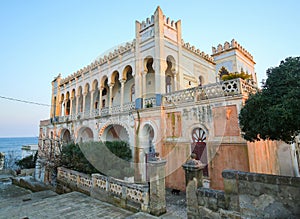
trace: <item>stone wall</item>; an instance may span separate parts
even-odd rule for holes
[[[226,170],[222,173],[224,184],[224,191],[214,190],[200,187],[195,190],[196,195],[187,193],[187,210],[188,218],[271,218],[300,218],[300,178],[275,175],[253,173],[230,170]],[[197,184],[189,183],[188,186],[194,186]],[[187,190],[192,190],[192,188],[187,188]]]

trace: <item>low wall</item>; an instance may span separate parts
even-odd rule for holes
[[[196,195],[187,195],[187,205],[188,218],[300,218],[300,177],[290,177],[274,175],[253,173],[230,170],[226,170],[222,172],[224,184],[224,191],[201,188],[196,189]],[[195,183],[189,183],[189,186],[195,186]],[[195,203],[192,207],[190,203]]]
[[[149,189],[148,185],[145,185],[130,183],[112,177],[108,177],[100,174],[92,174],[92,176],[85,174],[72,170],[61,167],[58,168],[57,183],[57,193],[65,193],[73,191],[78,191],[84,193],[102,201],[104,201],[118,206],[132,211],[138,211],[149,212]]]

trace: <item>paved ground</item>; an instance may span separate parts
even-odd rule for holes
[[[60,195],[59,195],[52,191],[46,191],[33,193],[30,191],[10,184],[10,182],[7,178],[10,177],[1,175],[0,178],[0,219],[15,218],[28,218],[32,219],[37,218],[83,218],[115,218],[138,219],[154,219],[158,217],[143,213],[134,213],[98,200],[84,194],[76,192]],[[158,218],[165,219],[182,218],[186,218],[185,201],[185,194],[176,195],[172,195],[168,189],[167,194],[167,213]]]

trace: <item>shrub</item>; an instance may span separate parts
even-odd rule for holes
[[[242,71],[241,73],[236,72],[234,73],[230,73],[227,75],[223,75],[222,78],[223,81],[230,80],[238,78],[240,78],[244,80],[250,79],[252,78],[251,75],[248,74]]]
[[[35,166],[37,158],[37,151],[34,156],[32,155],[25,157],[22,159],[15,162],[17,166],[18,165],[21,169],[23,169],[35,168]]]

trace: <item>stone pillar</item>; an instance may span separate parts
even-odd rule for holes
[[[123,111],[124,97],[124,85],[126,80],[122,79],[120,80],[121,86],[121,98],[120,105],[121,113]]]
[[[83,95],[83,108],[82,112],[83,114],[83,118],[85,115],[85,103],[87,92],[84,92]]]
[[[112,90],[114,85],[115,84],[111,83],[109,85],[109,111],[110,115],[112,111]]]
[[[202,183],[203,171],[205,165],[201,165],[197,164],[194,160],[189,160],[183,165],[182,166],[185,171],[186,187],[186,191],[187,211],[187,217],[190,218],[199,218],[199,209],[197,195],[196,193],[199,186],[202,187]]]
[[[76,117],[78,114],[79,108],[80,104],[79,106],[79,101],[80,95],[77,95],[76,98],[75,108],[76,112],[75,110]]]
[[[70,113],[68,114],[73,115],[73,102],[74,98],[75,97],[71,96],[70,101]]]
[[[176,71],[171,72],[173,73],[174,79],[174,91],[177,91],[178,90],[177,85],[177,75]]]
[[[166,160],[158,160],[156,161],[150,161],[146,164],[148,164],[148,168],[150,187],[150,213],[153,215],[158,216],[163,214],[166,212],[166,208],[165,187],[165,172]]]
[[[64,116],[64,110],[63,103],[62,99],[59,103],[60,105],[60,109],[59,116]]]
[[[146,85],[147,87],[146,80],[147,71],[146,70],[140,74],[142,74],[142,92],[143,104],[143,108],[145,104],[144,102],[146,97],[147,92]]]
[[[90,106],[90,114],[91,118],[93,116],[92,113],[93,115],[94,101],[94,91],[96,90],[91,90]]]
[[[186,186],[188,186],[189,181],[191,181],[195,178],[197,182],[197,186],[199,187],[203,187],[202,186],[203,170],[205,166],[206,165],[198,165],[191,160],[189,160],[183,165],[182,166],[185,171]]]

